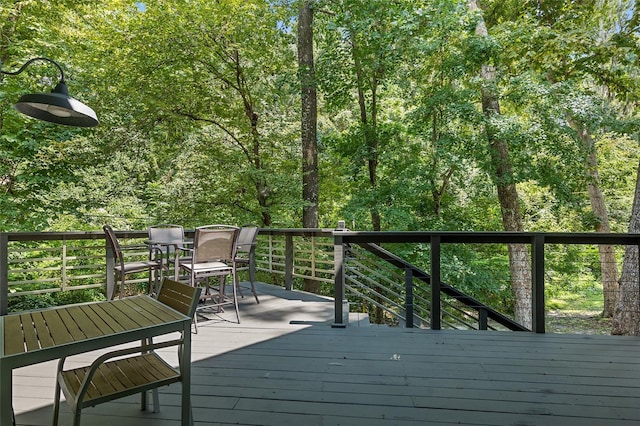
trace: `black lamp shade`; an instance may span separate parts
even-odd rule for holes
[[[50,93],[30,94],[23,95],[14,106],[20,112],[24,114],[37,119],[64,125],[79,127],[93,127],[99,124],[96,113],[89,107],[75,99],[69,97],[67,88],[65,83],[61,81]]]

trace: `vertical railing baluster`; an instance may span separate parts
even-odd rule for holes
[[[315,264],[316,248],[315,241],[315,237],[311,235],[310,240],[310,253],[311,251],[309,262],[310,260],[309,272],[304,275],[310,275],[311,277],[315,279],[316,277]]]
[[[334,233],[334,299],[334,322],[331,327],[339,327],[343,328],[347,326],[345,319],[343,302],[345,299],[345,251],[343,237],[340,233],[341,229],[337,229]]]
[[[285,238],[285,290],[293,290],[294,261],[294,254],[293,237],[291,234],[287,234]]]
[[[405,314],[406,312],[405,327],[408,328],[413,328],[414,326],[413,322],[414,318],[414,311],[413,288],[413,270],[410,268],[405,268]]]
[[[544,287],[545,253],[545,242],[544,235],[536,235],[532,237],[532,326],[532,331],[539,333],[545,333],[545,291]]]
[[[269,270],[270,274],[275,272],[274,265],[274,254],[275,250],[274,245],[275,247],[274,240],[274,236],[271,234],[269,234],[269,243],[268,241],[269,247]]]
[[[479,308],[478,311],[478,329],[481,330],[485,330],[485,332],[488,328],[488,312],[486,308]]]
[[[61,260],[62,264],[61,265],[61,290],[66,292],[68,283],[67,272],[67,240],[63,236],[62,241],[61,254],[62,258]]]
[[[441,330],[441,293],[440,295],[441,271],[440,269],[441,265],[441,238],[437,235],[432,235],[430,238],[431,259],[431,275],[430,279],[431,289],[431,329],[436,330]]]

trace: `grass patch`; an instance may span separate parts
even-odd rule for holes
[[[569,288],[551,288],[546,303],[546,331],[550,333],[589,334],[611,334],[611,319],[602,317],[604,302],[601,286],[594,283],[594,285]]]

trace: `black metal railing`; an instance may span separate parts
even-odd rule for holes
[[[339,230],[334,233],[335,244],[334,253],[336,268],[334,293],[335,305],[334,327],[346,326],[347,320],[345,298],[349,291],[350,273],[353,269],[352,247],[357,245],[376,255],[380,260],[394,265],[399,271],[403,271],[406,284],[403,303],[405,313],[404,318],[408,326],[412,324],[414,317],[413,310],[416,305],[414,295],[415,289],[414,278],[428,284],[430,290],[428,323],[431,329],[441,329],[443,324],[443,298],[448,296],[477,312],[476,317],[480,323],[479,328],[485,328],[486,320],[491,319],[513,330],[528,329],[442,281],[442,248],[447,245],[460,244],[522,244],[528,247],[530,255],[532,306],[531,331],[545,333],[545,249],[550,245],[593,245],[640,246],[640,234],[521,233],[499,232],[354,232],[346,230]],[[430,248],[429,269],[428,273],[406,263],[380,246],[388,247],[398,244],[427,244]]]

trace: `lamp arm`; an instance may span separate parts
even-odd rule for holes
[[[65,81],[64,72],[62,68],[58,63],[53,60],[46,57],[37,57],[29,60],[16,71],[12,72],[0,70],[0,74],[13,75],[17,75],[23,72],[29,65],[35,61],[42,60],[49,62],[53,64],[57,67],[60,72],[61,76],[61,82],[64,83]],[[1,61],[0,63],[0,67],[1,69]]]

